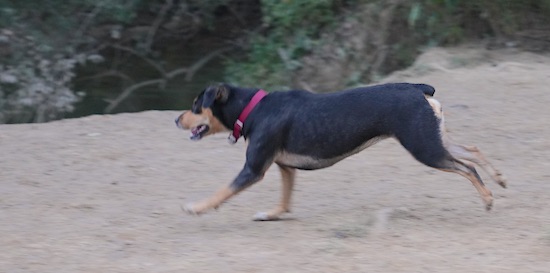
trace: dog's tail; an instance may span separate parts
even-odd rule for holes
[[[434,87],[431,86],[426,84],[413,84],[413,86],[417,88],[423,92],[426,95],[432,97],[430,96],[434,96],[435,91]]]

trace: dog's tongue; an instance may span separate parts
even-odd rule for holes
[[[199,134],[195,134],[193,133],[190,135],[190,139],[195,141],[200,139],[200,135]]]
[[[198,127],[192,128],[191,131],[190,139],[193,140],[199,140],[200,138],[201,128],[203,127],[199,126]]]

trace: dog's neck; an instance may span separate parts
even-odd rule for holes
[[[244,109],[248,104],[259,89],[255,88],[240,88],[231,86],[228,101],[220,109],[220,113],[217,113],[218,117],[225,127],[232,130],[235,122]]]

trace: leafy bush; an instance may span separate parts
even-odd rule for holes
[[[130,83],[138,85],[144,79],[143,74],[163,75],[172,68],[166,62],[170,49],[187,42],[198,33],[212,31],[215,27],[215,18],[221,14],[230,14],[244,26],[247,20],[241,18],[241,10],[250,11],[259,3],[245,0],[121,0],[114,1],[104,0],[64,0],[22,1],[0,0],[0,32],[4,32],[0,37],[0,77],[0,122],[41,122],[63,117],[64,113],[71,112],[74,104],[83,96],[74,90],[73,80],[87,79],[88,83],[93,82],[97,83],[108,77],[120,80],[113,89],[107,88],[99,97],[111,102],[128,96],[118,89]],[[135,76],[132,65],[127,65],[136,61],[146,61],[149,66],[144,69],[145,73]],[[79,79],[75,79],[76,68],[91,60],[103,60],[102,54],[108,62],[98,66],[79,67]],[[234,29],[224,26],[234,34]],[[250,13],[243,13],[243,18]],[[230,33],[225,39],[232,37]],[[116,94],[104,95],[111,92]]]
[[[104,84],[99,92],[98,100],[119,102],[129,96],[125,91],[151,80],[143,75],[174,75],[168,71],[184,71],[183,60],[174,60],[174,53],[184,44],[189,47],[206,47],[188,54],[211,56],[207,53],[231,54],[225,64],[225,80],[241,85],[259,86],[269,89],[293,87],[309,88],[314,81],[329,87],[366,83],[394,70],[410,65],[423,46],[456,44],[465,40],[492,37],[504,40],[525,29],[546,27],[550,22],[550,0],[307,0],[117,0],[45,0],[41,1],[19,0],[0,0],[0,122],[21,122],[44,121],[63,117],[82,96],[73,85],[76,67],[92,61],[101,61],[103,53],[108,61],[98,66],[90,66],[79,70],[78,84],[99,83]],[[200,58],[198,66],[192,65],[187,80],[203,65]],[[133,69],[135,63],[146,61],[147,68]],[[238,44],[242,50],[238,55],[231,51]],[[241,35],[248,32],[244,43]]]
[[[64,112],[72,112],[73,106],[80,98],[82,94],[76,94],[70,87],[70,83],[75,75],[74,70],[77,63],[85,63],[87,59],[98,60],[99,56],[92,55],[87,57],[83,54],[68,56],[60,54],[52,54],[51,48],[42,46],[30,38],[20,38],[13,32],[3,29],[0,39],[5,43],[9,43],[13,50],[19,51],[13,58],[18,60],[11,63],[7,62],[0,66],[0,123],[42,122],[60,118]]]
[[[468,38],[478,38],[490,36],[511,36],[521,29],[535,27],[550,14],[550,0],[453,0],[423,0],[414,2],[410,7],[408,18],[409,25],[421,35],[428,37],[431,44],[454,44]]]
[[[123,23],[132,19],[135,14],[135,7],[142,1],[138,0],[116,1],[77,0],[61,1],[57,0],[41,1],[14,1],[0,0],[0,60],[2,64],[0,68],[0,123],[43,122],[63,117],[64,113],[73,111],[74,104],[79,101],[83,94],[73,90],[71,82],[75,76],[76,65],[83,64],[90,60],[99,62],[103,58],[93,51],[96,42],[84,33],[95,22],[114,22]]]
[[[323,29],[329,29],[337,20],[339,12],[344,6],[356,1],[322,0],[314,1],[310,0],[261,0],[262,20],[265,34],[255,34],[250,39],[247,57],[242,60],[231,59],[227,63],[226,75],[228,81],[247,86],[255,86],[259,84],[264,87],[271,89],[287,88],[291,83],[290,73],[301,67],[299,58],[310,51],[318,41]]]
[[[385,45],[391,57],[386,59],[386,63],[380,67],[380,71],[370,71],[369,74],[383,74],[410,65],[419,52],[419,48],[424,46],[451,45],[471,39],[481,39],[491,37],[502,39],[510,38],[519,31],[530,28],[539,28],[550,23],[550,0],[417,0],[415,1],[394,1],[399,7],[392,20],[390,31]],[[329,33],[334,30],[336,23],[345,21],[345,17],[355,16],[359,18],[365,15],[359,5],[370,5],[376,9],[386,2],[381,0],[354,0],[348,1],[326,0],[319,1],[309,0],[261,0],[264,27],[263,32],[252,35],[244,58],[234,58],[227,62],[226,76],[229,81],[239,84],[252,86],[259,85],[268,88],[290,87],[293,73],[302,67],[301,58],[305,55],[312,53],[312,49],[320,45],[325,45],[332,40],[320,40],[321,33]],[[362,77],[356,72],[354,78],[372,80],[370,76]],[[353,11],[342,12],[348,7],[353,7]]]

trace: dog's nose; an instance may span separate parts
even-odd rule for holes
[[[182,112],[175,120],[176,126],[179,128],[184,129],[184,127],[181,123],[180,121],[181,121],[183,117],[188,111],[186,110]]]

